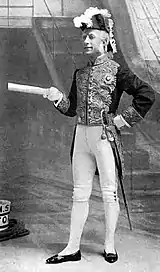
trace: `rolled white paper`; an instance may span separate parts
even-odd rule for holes
[[[22,92],[26,93],[35,94],[43,95],[44,93],[47,89],[39,87],[28,85],[23,85],[14,83],[10,83],[9,81],[8,85],[8,89],[9,91]]]

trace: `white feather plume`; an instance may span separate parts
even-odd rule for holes
[[[114,37],[113,30],[113,26],[114,24],[112,18],[111,20],[111,15],[109,11],[106,9],[99,9],[96,7],[91,7],[87,9],[86,10],[81,16],[78,16],[73,19],[73,20],[75,27],[80,28],[82,25],[82,23],[86,24],[88,28],[93,26],[92,18],[94,15],[101,14],[104,18],[108,18],[109,31],[110,43],[112,47],[113,51],[113,53],[117,52],[115,39],[112,37]]]

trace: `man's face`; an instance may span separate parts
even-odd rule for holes
[[[103,40],[104,35],[108,35],[103,31],[102,31],[94,29],[87,29],[83,32],[82,37],[82,38],[84,49],[84,53],[89,55],[98,56],[104,53],[104,38]]]

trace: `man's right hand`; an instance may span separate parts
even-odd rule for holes
[[[48,89],[46,89],[43,95],[43,97],[49,99],[49,100],[54,102],[55,101],[59,100],[62,96],[63,95],[62,92],[61,92],[55,87],[51,87]]]

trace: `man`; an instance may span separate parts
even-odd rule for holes
[[[83,15],[74,19],[75,26],[81,28],[85,54],[89,56],[89,62],[87,66],[81,69],[75,71],[72,86],[68,98],[56,88],[52,87],[43,95],[53,102],[56,108],[62,113],[68,116],[77,116],[77,123],[72,150],[72,166],[74,186],[73,195],[73,205],[71,215],[70,235],[68,244],[61,252],[47,259],[46,263],[54,264],[69,261],[77,261],[81,259],[80,242],[83,229],[88,215],[89,205],[89,200],[92,189],[92,184],[96,169],[98,170],[104,205],[106,228],[105,232],[104,255],[105,260],[110,263],[115,263],[118,259],[118,255],[114,245],[115,233],[119,212],[119,205],[117,193],[118,179],[123,177],[123,158],[120,137],[120,128],[125,125],[129,127],[142,120],[154,102],[154,93],[150,86],[143,82],[129,70],[124,70],[118,63],[113,60],[114,53],[116,53],[116,44],[113,35],[113,22],[110,13],[105,9],[101,10],[91,7],[85,11]],[[123,90],[133,97],[132,105],[123,111],[121,115],[115,116]]]

